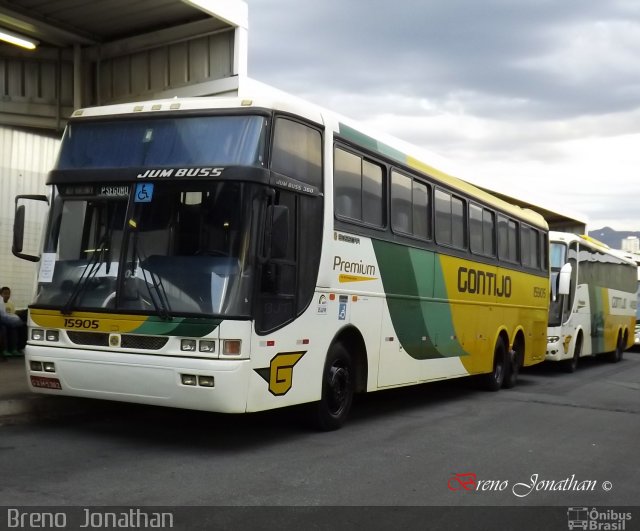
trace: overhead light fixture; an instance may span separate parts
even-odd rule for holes
[[[38,41],[16,34],[5,29],[0,29],[0,40],[5,41],[14,45],[22,47],[28,49],[32,50],[36,48]]]

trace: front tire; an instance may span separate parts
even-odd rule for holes
[[[576,371],[579,363],[579,358],[581,354],[582,342],[582,335],[579,335],[576,341],[576,344],[574,350],[573,358],[561,361],[563,370],[568,373],[572,373]]]
[[[355,377],[352,360],[346,348],[340,343],[335,343],[329,350],[323,371],[321,399],[315,406],[315,421],[316,427],[323,431],[330,431],[338,429],[345,423],[353,402]]]

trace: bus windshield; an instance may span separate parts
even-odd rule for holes
[[[49,274],[40,274],[36,305],[60,308],[64,311],[110,309],[154,313],[163,317],[179,315],[206,315],[248,317],[251,309],[256,240],[261,212],[262,187],[250,183],[215,181],[176,181],[150,184],[144,202],[135,201],[131,185],[76,187],[59,187],[53,203],[50,229],[45,243],[43,259],[47,261]]]
[[[263,147],[266,118],[254,115],[230,116],[216,116],[140,119],[78,122],[71,123],[66,128],[56,168],[60,170],[140,167],[151,166],[228,165],[260,166],[263,162]]]
[[[563,243],[550,242],[550,247],[551,298],[549,309],[549,326],[559,326],[562,321],[563,298],[558,295],[558,280],[560,271],[562,267],[566,262],[567,252],[567,246]]]

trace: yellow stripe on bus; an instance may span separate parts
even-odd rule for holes
[[[45,328],[50,328],[102,332],[128,333],[134,330],[141,326],[149,317],[141,315],[117,314],[110,314],[87,312],[74,312],[69,315],[63,315],[60,311],[54,310],[31,309],[29,313],[31,319],[38,326]]]

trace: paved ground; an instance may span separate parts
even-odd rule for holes
[[[517,388],[496,393],[482,392],[468,380],[455,380],[358,396],[350,421],[339,431],[320,434],[302,426],[295,410],[233,416],[29,394],[22,359],[0,365],[0,529],[7,528],[14,511],[28,512],[46,506],[68,517],[68,529],[80,528],[88,510],[103,511],[142,509],[170,511],[176,518],[174,529],[259,529],[263,530],[422,529],[476,530],[515,529],[522,531],[568,529],[569,508],[600,509],[606,525],[621,524],[607,520],[613,513],[633,515],[624,527],[602,527],[598,529],[637,529],[640,516],[637,471],[640,467],[640,353],[628,352],[621,363],[610,364],[598,359],[585,360],[575,374],[566,374],[547,364],[524,371]]]
[[[24,357],[12,357],[5,363],[0,361],[0,425],[27,422],[55,416],[73,415],[84,411],[95,402],[75,398],[38,395],[31,392],[28,385]]]

